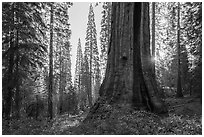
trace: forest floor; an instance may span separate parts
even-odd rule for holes
[[[2,134],[23,135],[34,135],[38,134],[45,135],[47,134],[70,135],[68,134],[77,135],[87,134],[91,135],[95,134],[102,135],[100,134],[113,135],[124,135],[135,134],[144,135],[151,134],[149,135],[168,134],[187,134],[194,135],[192,134],[202,135],[202,106],[201,102],[199,98],[186,97],[179,99],[171,98],[167,98],[165,101],[168,106],[169,112],[168,116],[161,117],[152,113],[144,111],[137,111],[127,108],[114,108],[110,106],[106,107],[108,113],[100,114],[91,119],[85,122],[81,122],[87,117],[88,112],[82,113],[78,115],[71,115],[65,114],[57,117],[50,122],[49,123],[45,120],[35,120],[30,118],[17,120],[13,120],[7,125],[7,121],[3,120],[2,129]]]

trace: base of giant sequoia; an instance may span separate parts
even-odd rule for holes
[[[120,135],[124,134],[128,135],[130,134],[134,135],[153,134],[161,124],[161,117],[153,113],[143,110],[146,107],[137,107],[141,110],[136,110],[129,104],[118,103],[108,104],[106,102],[102,103],[102,99],[99,99],[97,103],[92,107],[88,115],[85,120],[81,123],[77,129],[74,134],[76,133],[81,134],[92,134],[90,135],[96,134],[101,135],[99,134],[109,135],[113,134],[114,135]],[[148,128],[152,126],[152,129]]]
[[[135,111],[135,110],[139,111],[143,110],[148,111],[154,113],[158,115],[166,116],[168,112],[167,107],[164,102],[160,99],[155,91],[157,91],[156,82],[151,76],[150,74],[146,73],[143,78],[141,78],[140,84],[141,82],[140,88],[136,91],[132,90],[128,90],[127,84],[124,84],[126,80],[126,79],[123,78],[123,73],[118,74],[116,73],[110,77],[109,78],[111,82],[109,83],[107,79],[104,80],[100,88],[100,96],[93,106],[90,109],[90,111],[86,119],[93,119],[101,117],[102,119],[107,118],[111,114],[113,109],[116,109],[120,111],[120,109],[127,109]],[[140,95],[141,96],[137,97],[136,96],[139,91]]]
[[[102,116],[103,114],[107,114],[107,116],[112,113],[112,108],[120,110],[122,108],[126,108],[136,110],[148,110],[155,113],[160,114],[168,112],[165,105],[163,101],[159,98],[157,94],[158,90],[156,86],[156,80],[152,76],[152,69],[150,60],[149,43],[148,35],[149,30],[144,28],[148,27],[147,8],[149,7],[148,3],[137,3],[113,3],[112,8],[112,15],[111,34],[108,52],[108,57],[105,77],[99,91],[100,97],[91,109],[87,119],[98,117]],[[144,23],[139,22],[143,20]],[[141,32],[141,27],[143,29]]]
[[[150,102],[151,104],[138,104],[136,105],[132,103],[123,102],[119,101],[120,100],[114,102],[114,101],[109,100],[109,101],[105,98],[107,97],[100,97],[96,102],[90,109],[89,113],[83,123],[90,122],[90,120],[100,120],[109,119],[110,116],[113,115],[113,110],[117,110],[118,112],[120,111],[127,110],[131,112],[136,111],[143,111],[151,113],[151,114],[159,116],[164,117],[168,116],[168,112],[166,106],[158,106],[158,108],[153,107],[151,102]],[[152,106],[147,106],[150,105]],[[150,107],[152,108],[149,108]]]

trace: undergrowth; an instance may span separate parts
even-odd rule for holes
[[[32,118],[22,118],[24,119],[15,120],[17,119],[10,120],[12,121],[3,120],[2,125],[2,133],[3,135],[7,134],[12,135],[35,135],[41,133],[47,128],[47,124],[48,124],[47,120],[43,120],[43,121],[36,120]]]
[[[57,126],[53,127],[51,123],[49,124],[45,121],[37,121],[33,119],[24,119],[11,121],[10,126],[3,121],[3,134],[73,134],[77,135],[81,134],[102,135],[161,135],[169,135],[173,134],[180,135],[180,134],[201,135],[202,133],[202,129],[201,116],[196,116],[198,115],[191,116],[177,115],[172,113],[167,117],[161,117],[149,112],[143,111],[136,111],[132,109],[124,108],[114,108],[107,105],[106,109],[108,110],[103,113],[99,113],[95,114],[91,119],[88,119],[80,124],[73,127],[68,127],[63,129],[59,131]],[[62,119],[59,120],[62,121]]]
[[[94,119],[86,120],[88,121],[84,123],[79,126],[79,127],[72,129],[73,133],[68,130],[69,133],[74,134],[95,134],[102,135],[100,134],[127,135],[155,135],[176,134],[176,135],[183,134],[192,134],[190,135],[198,134],[202,134],[202,131],[201,116],[197,116],[195,115],[191,117],[179,115],[180,116],[173,114],[169,114],[169,116],[163,118],[156,115],[155,114],[144,111],[135,111],[131,109],[121,108],[123,109],[117,109],[113,108],[110,114],[107,113],[107,116],[103,116],[102,118],[100,113],[98,117],[95,116]],[[62,134],[66,134],[66,130],[65,132]]]

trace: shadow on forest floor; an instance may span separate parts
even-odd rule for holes
[[[74,135],[85,134],[97,134],[99,135],[104,134],[108,135],[111,134],[116,135],[120,134],[125,134],[144,135],[149,134],[153,135],[160,134],[202,134],[202,106],[200,100],[197,98],[193,98],[188,97],[179,99],[172,98],[168,98],[164,101],[168,104],[169,110],[169,116],[163,118],[151,113],[144,111],[136,111],[129,108],[115,108],[107,105],[107,113],[95,114],[94,119],[90,119],[85,122],[82,122],[85,118],[89,112],[84,113],[80,115],[73,116],[66,114],[59,116],[54,119],[49,123],[43,123],[39,121],[31,120],[26,122],[25,118],[23,121],[20,120],[11,124],[10,128],[6,128],[3,121],[3,134],[63,134],[67,135],[70,134]]]
[[[169,108],[169,112],[172,113],[174,113],[178,115],[186,115],[190,116],[197,115],[202,115],[202,106],[200,98],[185,97],[183,98],[167,98],[165,101]]]

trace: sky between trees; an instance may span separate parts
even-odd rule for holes
[[[71,58],[72,64],[71,66],[72,80],[74,80],[75,71],[76,55],[78,43],[78,40],[80,37],[81,41],[82,51],[84,51],[85,41],[86,31],[87,27],[88,17],[89,7],[91,2],[74,2],[70,9],[69,10],[69,20],[72,32],[70,41],[72,46],[71,55],[72,53]],[[95,16],[95,21],[97,33],[97,45],[99,50],[100,48],[100,39],[101,24],[102,13],[101,15],[102,9],[102,4],[98,4],[96,7],[95,4],[97,3],[93,2],[92,3]],[[100,50],[99,51],[100,53]]]

